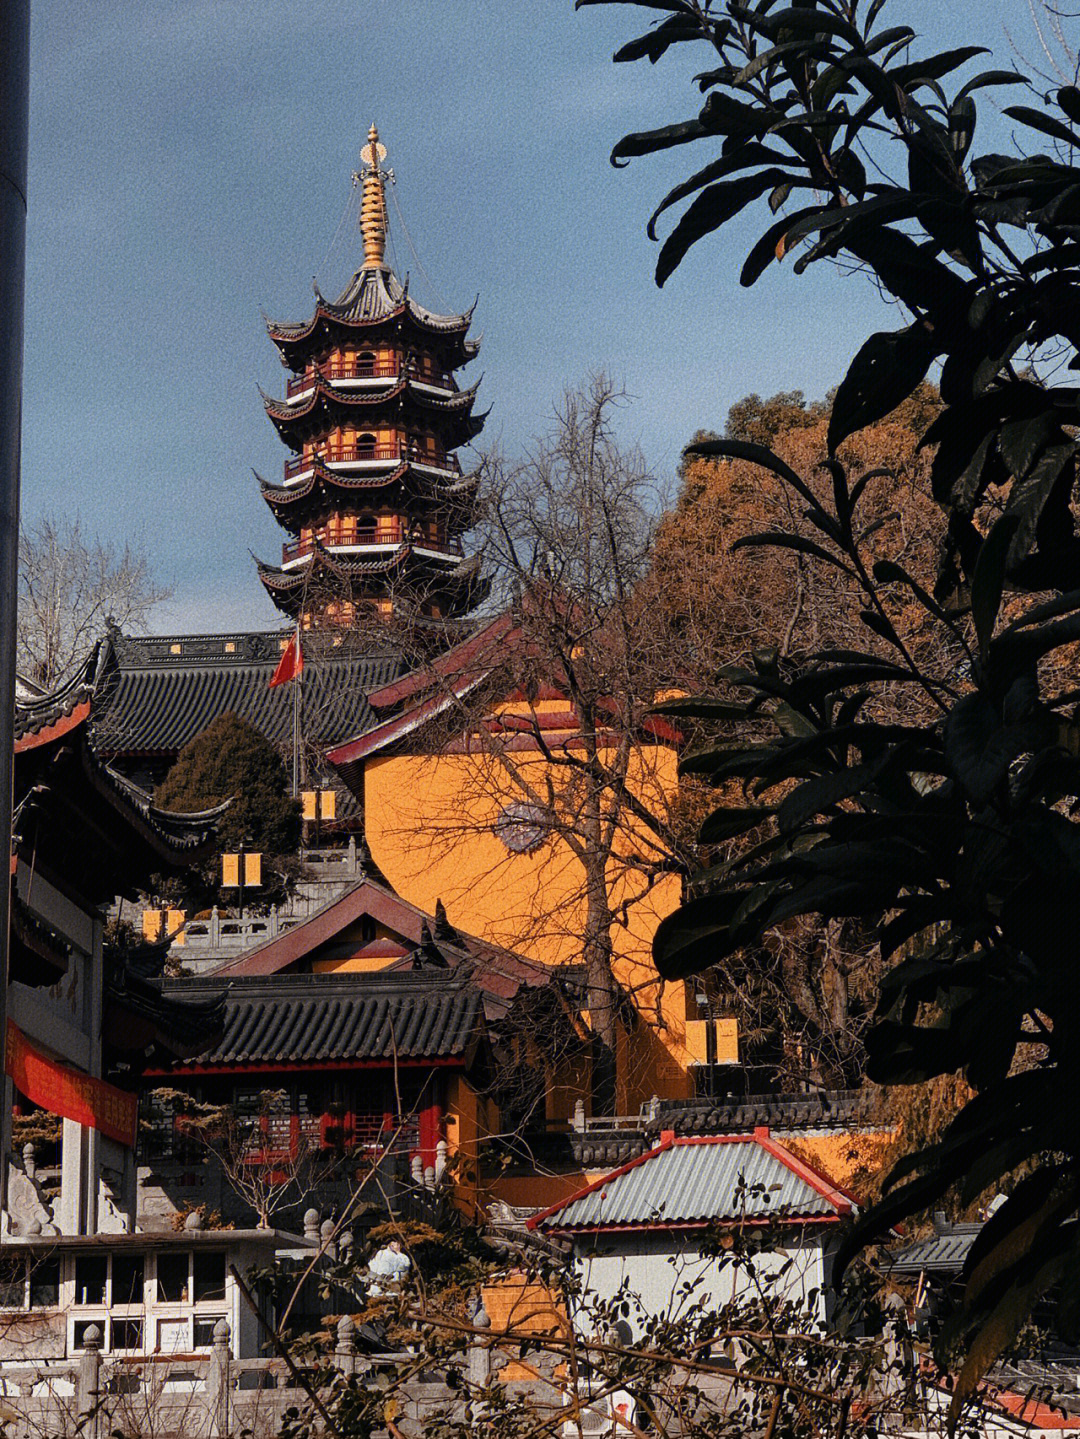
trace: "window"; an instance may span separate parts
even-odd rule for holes
[[[76,1259],[75,1268],[75,1304],[80,1306],[91,1305],[104,1305],[106,1301],[106,1288],[108,1268],[108,1256],[81,1256]]]
[[[0,1271],[0,1308],[23,1308],[26,1302],[27,1261],[23,1256],[13,1257],[5,1260]]]
[[[60,1262],[58,1258],[49,1258],[31,1262],[30,1277],[30,1308],[53,1307],[59,1305],[60,1273]]]
[[[160,1253],[157,1259],[157,1293],[158,1303],[174,1303],[187,1302],[189,1293],[189,1253]]]
[[[111,1323],[111,1350],[125,1351],[141,1350],[143,1346],[144,1326],[142,1319],[113,1319]]]
[[[194,1291],[193,1296],[196,1303],[225,1299],[225,1254],[220,1253],[195,1253],[194,1258]]]
[[[104,1320],[87,1319],[75,1322],[73,1326],[73,1348],[79,1350],[84,1349],[87,1331],[94,1328],[101,1337],[101,1341],[103,1344],[105,1324]]]
[[[373,457],[375,452],[377,442],[375,434],[371,433],[362,433],[357,436],[356,447],[358,455],[362,457]]]
[[[114,1255],[112,1262],[112,1297],[111,1301],[113,1305],[142,1305],[144,1301],[144,1276],[145,1272],[144,1255]]]
[[[212,1348],[215,1326],[226,1317],[223,1313],[196,1317],[193,1322],[194,1338],[193,1348],[197,1349],[207,1349]]]

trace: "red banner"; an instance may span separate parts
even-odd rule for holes
[[[136,1140],[138,1104],[137,1097],[103,1081],[71,1069],[50,1058],[32,1044],[10,1019],[7,1024],[6,1072],[20,1092],[47,1111],[99,1131],[127,1147],[134,1148]]]

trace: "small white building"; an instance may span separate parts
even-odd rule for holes
[[[838,1225],[856,1209],[853,1199],[763,1130],[748,1134],[682,1138],[665,1130],[658,1146],[528,1220],[528,1228],[568,1241],[581,1272],[583,1300],[605,1303],[623,1294],[631,1300],[623,1321],[633,1342],[649,1318],[678,1319],[695,1306],[718,1309],[763,1284],[775,1295],[805,1306],[811,1316],[825,1320]],[[714,1251],[716,1230],[767,1229],[768,1241],[753,1258],[753,1273]]]

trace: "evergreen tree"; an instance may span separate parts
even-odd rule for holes
[[[217,827],[222,850],[235,849],[242,841],[247,849],[282,855],[296,849],[300,838],[300,812],[298,802],[289,796],[286,768],[278,752],[256,727],[234,713],[222,714],[183,747],[167,777],[155,792],[155,803],[162,809],[183,812],[200,811],[232,798],[232,804]]]

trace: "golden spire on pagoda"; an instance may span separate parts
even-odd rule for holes
[[[382,268],[385,263],[385,250],[388,224],[387,218],[385,184],[387,176],[380,164],[386,157],[386,148],[379,142],[377,129],[374,122],[369,129],[368,143],[360,153],[363,166],[362,193],[359,222],[364,244],[364,268]]]

